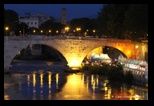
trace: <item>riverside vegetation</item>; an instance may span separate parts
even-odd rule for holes
[[[119,63],[113,65],[105,64],[100,65],[102,66],[98,65],[93,65],[87,64],[82,67],[82,70],[85,71],[89,71],[89,74],[96,74],[101,75],[105,77],[107,77],[108,80],[113,81],[123,82],[129,84],[133,84],[133,79],[134,81],[133,75],[131,71],[125,72],[124,73],[123,66]]]

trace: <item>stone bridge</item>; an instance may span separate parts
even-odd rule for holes
[[[145,52],[147,51],[147,47],[144,44],[132,42],[131,40],[110,39],[108,38],[99,38],[81,37],[63,36],[51,36],[53,37],[40,36],[36,35],[32,36],[28,35],[30,36],[21,37],[13,36],[5,36],[4,39],[4,71],[8,71],[10,66],[11,62],[18,52],[24,48],[27,48],[28,45],[35,44],[41,44],[49,46],[55,49],[61,53],[65,58],[67,60],[69,68],[70,67],[80,67],[83,60],[89,52],[96,48],[104,46],[107,46],[115,48],[119,50],[126,55],[127,58],[135,59],[135,58],[143,60],[145,60]],[[136,49],[135,46],[138,45],[138,46]]]

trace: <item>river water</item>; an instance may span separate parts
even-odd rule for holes
[[[60,66],[55,66],[57,67],[56,69],[52,68],[53,62],[45,61],[18,61],[20,60],[13,62],[11,70],[11,74],[4,74],[4,100],[148,100],[148,88],[135,85],[131,85],[124,84],[117,82],[111,82],[105,78],[101,76],[97,75],[91,75],[86,72],[71,73],[65,72],[62,70],[55,70]]]

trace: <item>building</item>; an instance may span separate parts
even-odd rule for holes
[[[25,17],[20,17],[19,21],[21,22],[25,22],[29,27],[32,27],[39,28],[39,24],[40,26],[38,18],[34,18],[30,17],[29,18]]]
[[[66,25],[66,8],[62,8],[62,12],[61,23],[65,25]]]
[[[34,18],[38,18],[39,22],[39,24],[41,24],[47,21],[48,20],[50,20],[50,16],[47,15],[42,13],[37,13],[39,14],[35,14],[30,17]]]
[[[50,16],[44,14],[38,13],[39,14],[30,15],[30,13],[25,13],[25,16],[23,17],[19,17],[19,21],[21,22],[25,22],[29,27],[32,27],[39,28],[40,25],[46,21],[50,19]]]

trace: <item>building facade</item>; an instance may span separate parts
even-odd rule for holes
[[[23,17],[25,18],[20,18],[19,22],[20,20],[20,22],[24,22],[30,27],[32,27],[39,28],[39,24],[40,26],[38,18],[33,18],[29,17],[31,18],[27,18]]]
[[[19,17],[19,21],[21,22],[25,22],[29,27],[32,27],[39,28],[40,25],[46,21],[50,19],[50,16],[44,14],[38,13],[39,14],[30,15],[30,13],[25,13],[25,16],[23,17]]]

